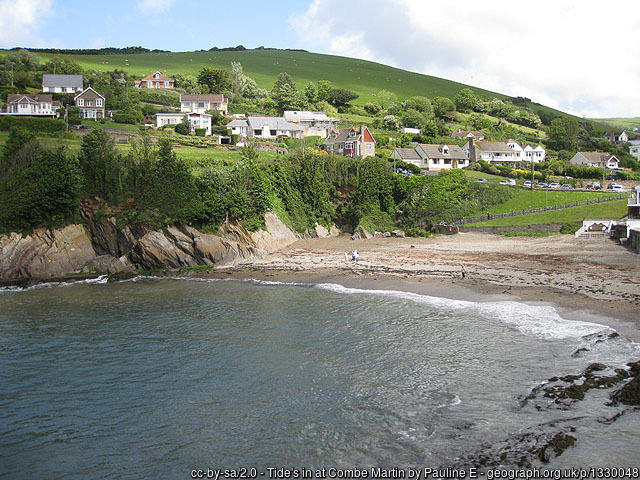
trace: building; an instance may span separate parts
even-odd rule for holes
[[[575,165],[583,167],[605,168],[612,169],[620,169],[620,162],[615,156],[608,153],[598,152],[577,152],[569,161],[569,163]]]
[[[105,97],[100,94],[91,87],[90,86],[74,97],[75,104],[80,110],[80,117],[84,119],[100,120],[105,118]]]
[[[191,112],[196,113],[205,113],[209,110],[216,110],[227,115],[228,99],[221,94],[204,94],[200,95],[196,94],[180,94],[181,112],[187,113]]]
[[[475,162],[483,160],[494,165],[517,167],[522,162],[522,158],[518,158],[515,151],[507,143],[503,142],[475,141],[470,137],[468,142],[462,149],[467,155],[471,162]]]
[[[470,137],[478,141],[481,141],[485,139],[485,137],[483,133],[479,131],[466,131],[459,129],[450,135],[453,138],[463,139],[468,140],[469,136]]]
[[[467,167],[470,162],[466,154],[461,147],[454,145],[422,144],[418,144],[415,149],[409,148],[397,148],[391,153],[391,158],[396,158],[420,167],[423,172],[430,171],[436,171]]]
[[[359,157],[364,158],[375,155],[375,146],[376,142],[372,134],[366,126],[362,126],[358,128],[345,129],[330,133],[323,146],[324,150],[331,154],[343,155],[354,158]]]
[[[48,74],[44,74],[42,81],[42,91],[45,93],[62,93],[73,94],[83,91],[83,75],[68,75]]]
[[[334,117],[330,117],[321,111],[284,111],[283,118],[290,123],[296,124],[302,128],[302,136],[319,136],[322,138],[326,138],[329,133],[337,128],[338,119]]]
[[[204,128],[207,136],[212,135],[212,125],[211,121],[212,115],[201,113],[159,113],[156,116],[156,128],[160,128],[166,125],[174,126],[183,122],[185,115],[189,123],[191,132],[194,133],[196,128]]]
[[[632,140],[630,141],[631,145],[629,148],[630,155],[631,155],[638,160],[640,160],[640,140]]]
[[[135,80],[134,83],[135,87],[140,88],[142,87],[160,89],[173,89],[175,84],[174,79],[170,78],[158,71],[145,77],[140,80]]]
[[[33,116],[40,116],[53,117],[57,115],[57,111],[60,107],[60,102],[52,101],[52,95],[9,94],[7,97],[7,111],[0,113],[2,115]]]
[[[538,163],[544,162],[546,158],[546,152],[544,148],[540,145],[533,147],[529,145],[523,148],[518,143],[511,139],[510,139],[505,142],[514,152],[514,157],[517,161],[531,163],[531,162]]]
[[[622,131],[621,133],[613,132],[609,132],[604,135],[604,139],[609,141],[617,145],[620,145],[629,141],[626,131]]]
[[[252,138],[275,139],[279,137],[302,138],[303,129],[299,126],[293,123],[288,122],[282,117],[274,117],[250,116],[246,119],[247,125],[247,136]]]

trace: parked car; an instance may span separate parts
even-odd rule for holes
[[[550,184],[549,183],[549,188],[555,189],[560,188],[560,184],[555,182],[554,182]]]
[[[537,188],[548,188],[548,185],[546,184],[547,183],[541,182],[537,184]]]
[[[562,184],[560,187],[561,190],[568,190],[573,189],[573,186],[570,184]]]
[[[608,185],[608,189],[615,191],[623,191],[623,186],[619,184],[615,183],[611,183]]]
[[[477,182],[485,183],[489,181],[485,178],[481,177],[479,178],[477,178],[476,181]]]
[[[616,180],[618,178],[616,174],[611,174],[606,177],[606,180]]]
[[[586,189],[593,190],[601,190],[602,187],[601,186],[599,182],[592,182],[586,186]]]
[[[499,182],[502,185],[516,185],[516,181],[513,179],[504,179]]]
[[[530,180],[526,180],[523,185],[525,187],[530,188],[532,186],[532,182]]]

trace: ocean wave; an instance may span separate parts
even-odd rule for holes
[[[70,280],[55,282],[44,282],[35,284],[24,288],[22,287],[14,286],[0,287],[0,292],[22,292],[46,288],[52,288],[65,287],[82,284],[89,285],[100,285],[108,283],[108,275],[100,275],[99,277],[77,280]]]

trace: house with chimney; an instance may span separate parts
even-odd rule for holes
[[[337,128],[338,119],[334,117],[329,117],[325,112],[319,111],[284,111],[283,118],[290,123],[296,124],[302,128],[302,137],[313,136],[318,136],[322,138],[327,138],[328,134]]]
[[[466,140],[470,137],[478,141],[481,141],[485,139],[485,135],[479,131],[465,131],[459,128],[458,130],[453,132],[451,135],[452,138],[462,139]]]
[[[628,135],[627,135],[626,131],[622,131],[621,133],[615,132],[608,132],[604,135],[604,139],[609,141],[617,145],[620,145],[629,141]]]
[[[60,102],[52,100],[52,95],[40,94],[35,95],[27,94],[9,94],[7,97],[7,105],[6,112],[0,112],[1,115],[31,116],[50,117],[55,117],[60,106]]]
[[[327,138],[322,146],[325,151],[330,154],[341,155],[353,158],[359,157],[364,158],[371,156],[375,156],[375,149],[376,141],[367,126],[361,126],[358,128],[344,129],[332,132]]]
[[[157,71],[139,80],[134,80],[134,86],[138,88],[147,87],[145,88],[162,89],[173,89],[175,84],[174,79],[168,77],[160,72],[161,71]]]
[[[504,142],[476,141],[472,138],[470,138],[463,148],[463,150],[471,162],[475,162],[483,160],[494,165],[507,166],[513,168],[519,166],[523,159],[516,156],[516,151]]]
[[[424,172],[431,171],[436,171],[466,167],[470,163],[468,157],[461,147],[454,145],[426,144],[419,144],[414,148],[397,148],[391,153],[391,158],[399,159],[417,166]]]

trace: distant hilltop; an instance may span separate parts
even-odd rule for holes
[[[9,50],[19,50],[24,49],[34,52],[38,52],[56,54],[85,55],[101,55],[124,54],[130,55],[134,54],[151,53],[170,53],[170,50],[153,49],[153,50],[139,46],[131,46],[122,48],[108,47],[97,49],[72,49],[40,48],[16,47]],[[207,51],[235,51],[258,50],[269,50],[292,51],[310,53],[305,49],[280,49],[272,47],[268,47],[260,46],[254,49],[248,49],[242,45],[234,47],[221,47],[214,46]],[[208,50],[201,49],[196,51],[203,52]]]

